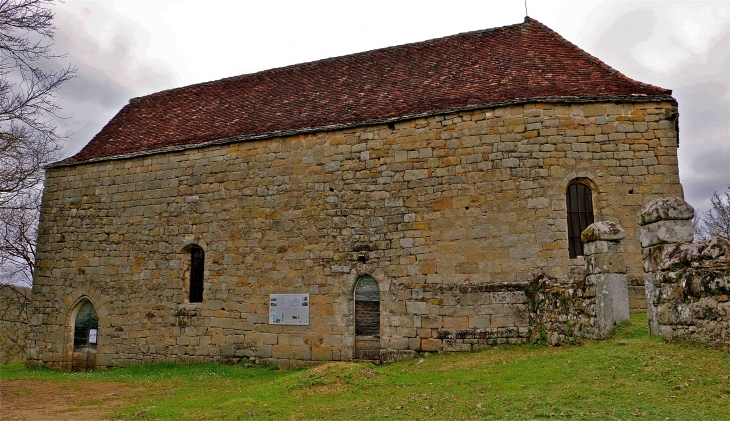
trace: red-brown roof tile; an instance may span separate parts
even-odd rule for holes
[[[161,92],[133,99],[76,155],[58,164],[62,165],[121,156],[136,155],[225,141],[273,136],[398,120],[449,111],[530,101],[595,101],[606,100],[629,101],[671,100],[671,91],[632,80],[577,47],[534,19],[526,18],[522,24],[460,34],[432,40],[284,67]]]

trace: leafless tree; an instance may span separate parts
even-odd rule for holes
[[[61,144],[65,136],[60,135],[54,122],[59,108],[55,100],[55,93],[59,87],[73,77],[74,70],[71,66],[52,71],[59,56],[51,51],[55,28],[53,24],[52,0],[0,0],[0,355],[4,361],[12,353],[22,355],[25,348],[29,295],[35,259],[35,244],[40,202],[40,192],[44,174],[44,166],[60,158]]]
[[[724,195],[724,200],[715,190],[711,198],[711,208],[703,214],[695,214],[693,221],[696,241],[704,241],[716,236],[730,240],[730,185]]]
[[[711,198],[711,209],[699,218],[695,217],[695,230],[696,234],[699,238],[706,239],[716,236],[730,240],[730,185],[724,195],[724,200],[715,190]]]
[[[37,198],[41,192],[36,189],[31,189],[25,195],[22,207],[0,207],[0,364],[24,359],[28,334],[28,315],[30,304],[30,288],[34,265],[36,231],[38,210],[27,207],[40,202]]]
[[[694,232],[694,241],[698,242],[699,241],[707,241],[710,237],[706,231],[707,231],[703,224],[702,217],[701,213],[695,213],[694,217],[693,217],[692,221]]]
[[[30,288],[26,287],[6,284],[0,284],[0,363],[7,363],[16,360],[23,360],[25,356],[26,344],[28,336],[28,317]]]
[[[54,120],[59,107],[53,100],[56,90],[73,76],[74,69],[69,67],[59,70],[47,70],[59,56],[52,53],[51,49],[55,28],[52,22],[54,16],[49,7],[54,0],[0,0],[0,271],[0,283],[23,281],[30,284],[34,259],[36,226],[40,196],[39,191],[43,178],[45,165],[59,158],[63,136],[58,133]]]
[[[0,276],[19,284],[30,286],[32,282],[32,277],[34,268],[37,231],[37,220],[39,212],[38,207],[30,208],[31,205],[38,205],[40,201],[40,191],[35,189],[28,193],[35,196],[28,196],[21,207],[12,207],[0,208],[0,220],[2,224],[0,228]]]

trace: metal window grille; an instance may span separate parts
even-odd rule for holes
[[[574,258],[578,256],[583,256],[583,246],[581,238],[581,234],[588,226],[594,222],[594,218],[592,202],[592,194],[590,188],[583,184],[569,184],[566,194],[569,252],[570,258]]]
[[[205,255],[204,250],[199,247],[192,247],[191,252],[190,287],[189,302],[202,302],[203,298],[204,265]]]

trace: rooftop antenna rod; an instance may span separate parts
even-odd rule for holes
[[[528,17],[529,16],[527,6],[527,0],[524,0],[525,12],[526,17]]]

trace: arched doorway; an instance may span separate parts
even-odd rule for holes
[[[98,338],[98,317],[94,305],[88,300],[84,300],[78,305],[78,309],[73,320],[74,325],[73,336],[74,340],[72,358],[72,371],[87,371],[96,367],[97,346]]]
[[[377,281],[369,275],[365,275],[360,278],[357,283],[354,290],[355,324],[355,359],[368,360],[375,360],[380,358],[380,290]]]

